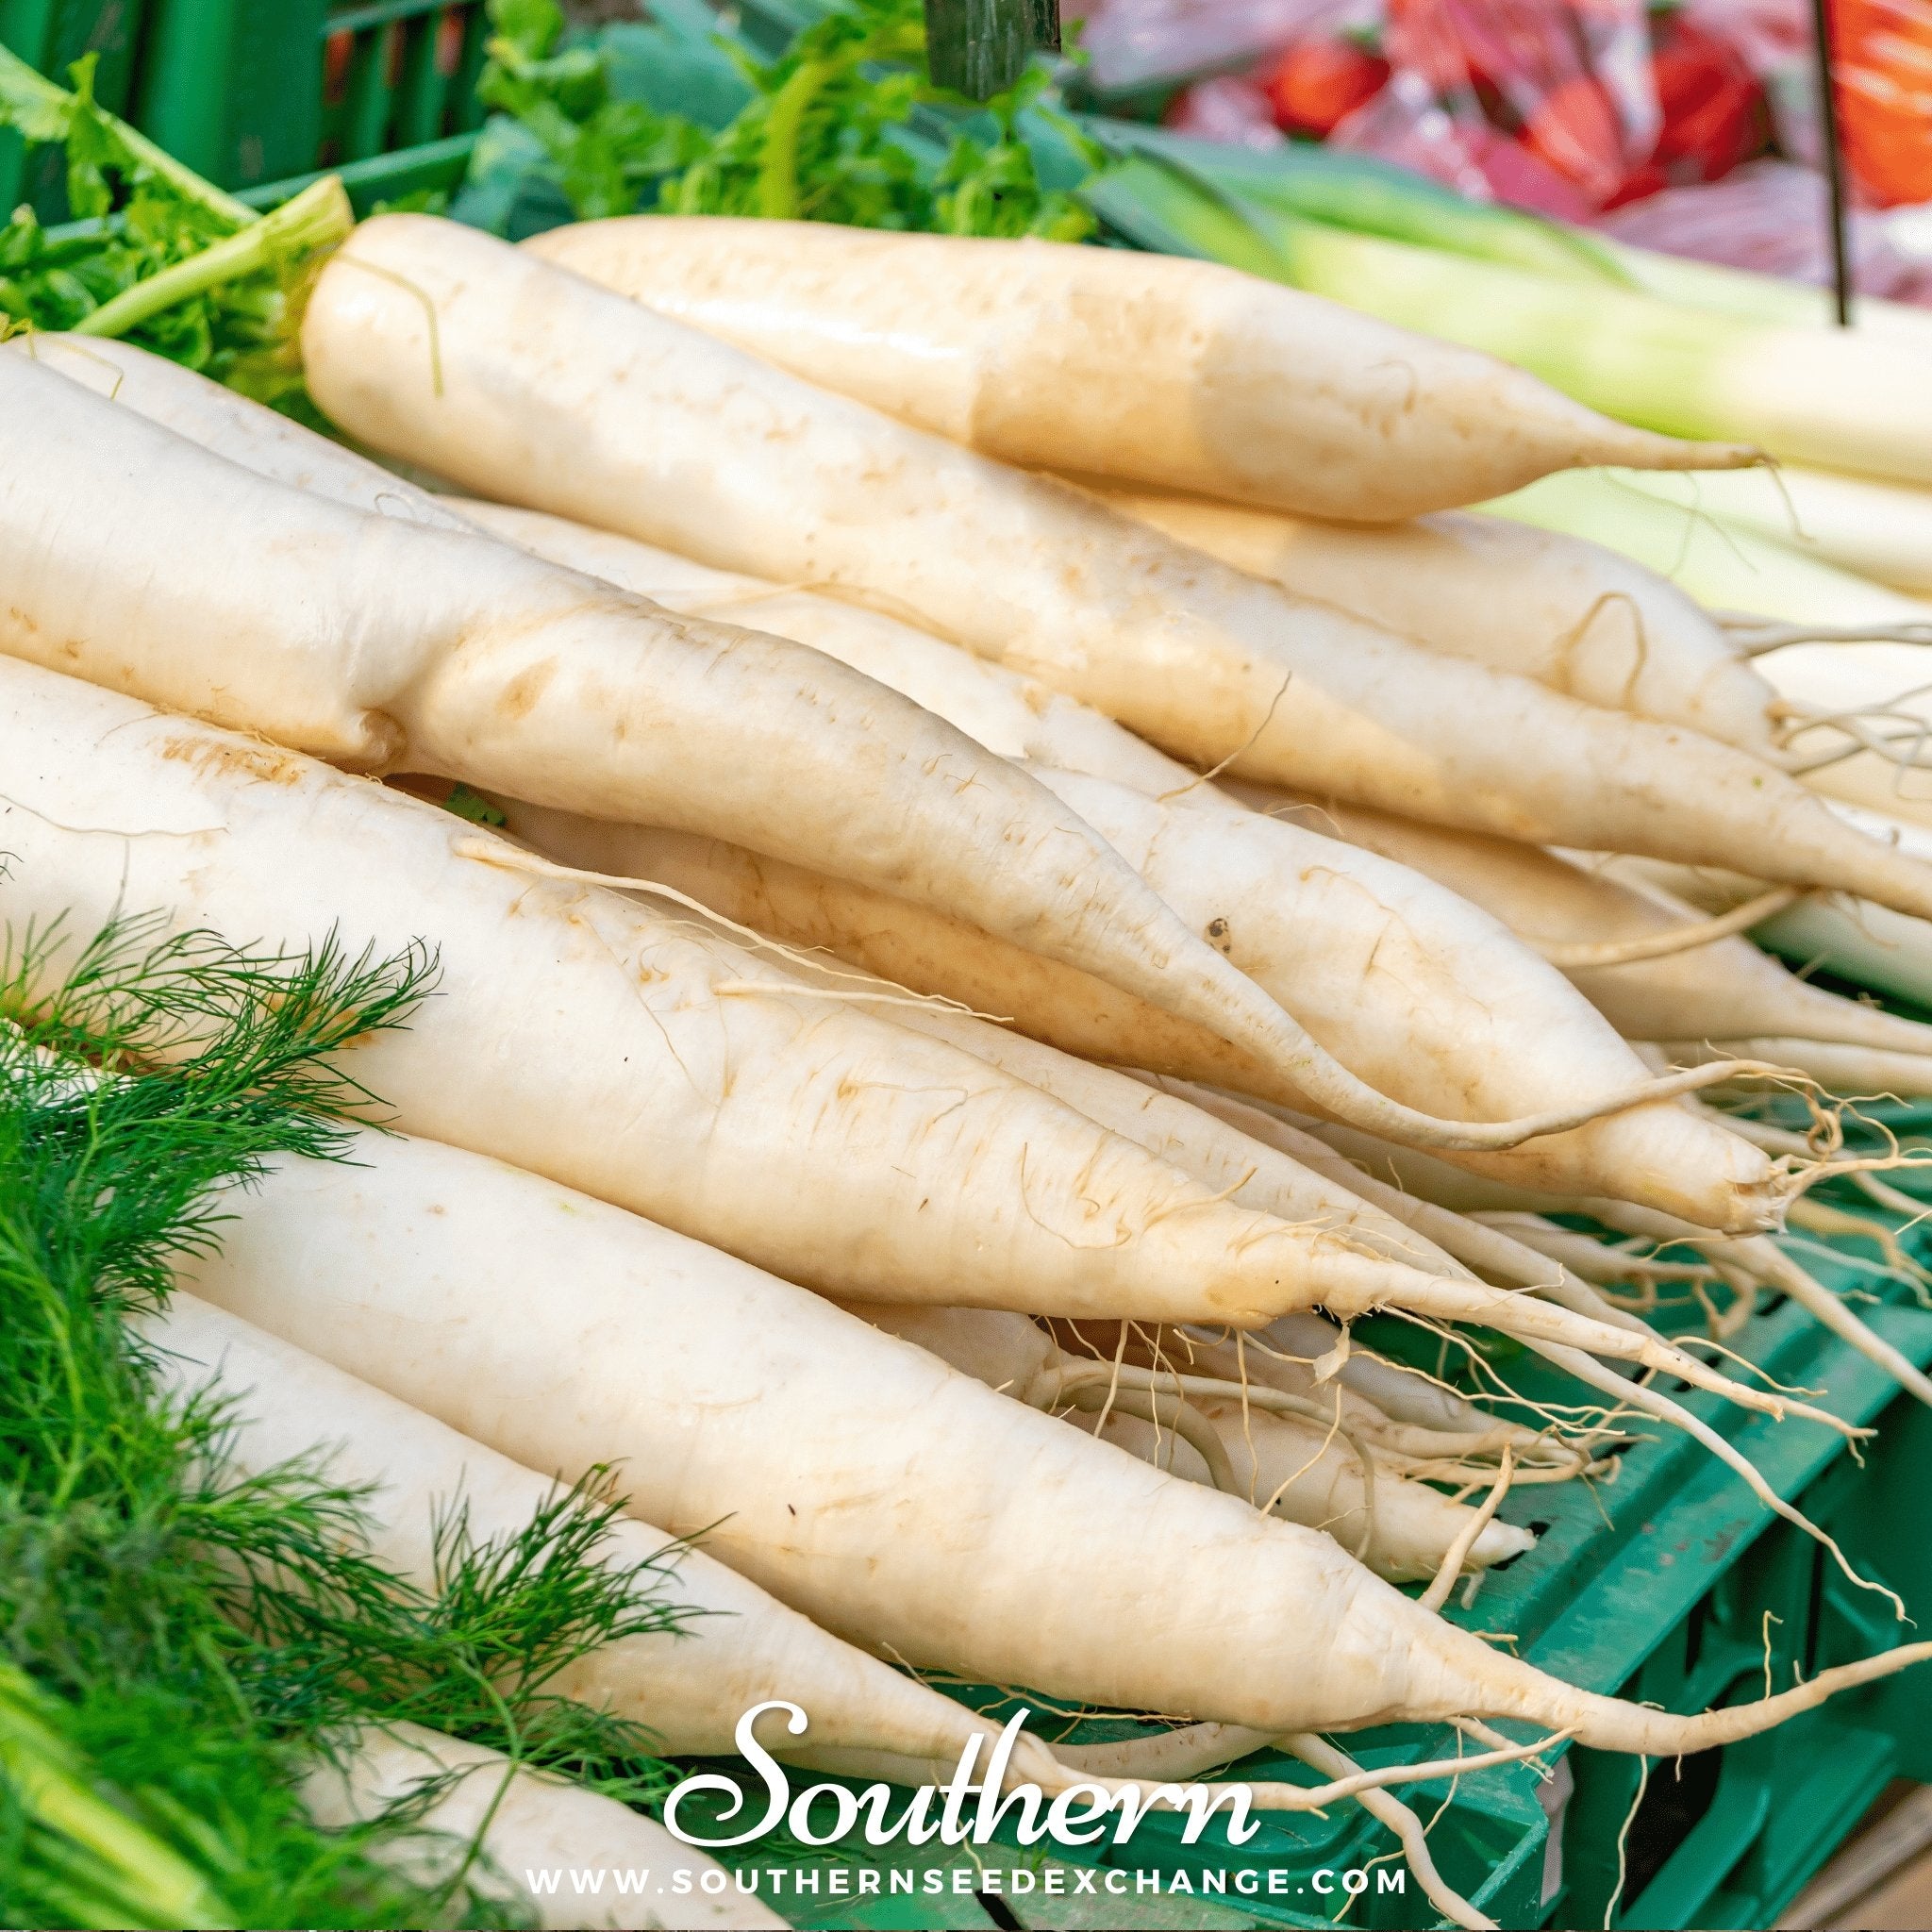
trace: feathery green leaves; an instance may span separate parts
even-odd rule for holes
[[[458,1496],[438,1524],[436,1576],[415,1582],[389,1573],[367,1553],[361,1493],[332,1479],[319,1457],[244,1476],[227,1467],[228,1413],[218,1388],[170,1396],[127,1317],[164,1306],[175,1266],[214,1243],[238,1194],[279,1158],[342,1158],[350,1122],[375,1104],[327,1056],[407,1016],[433,984],[434,963],[420,951],[388,962],[352,955],[332,939],[292,958],[237,949],[206,933],[173,936],[139,920],[73,942],[57,926],[11,943],[0,967],[0,1924],[45,1925],[333,1925],[488,1923],[491,1908],[464,1890],[393,1875],[380,1854],[415,1826],[405,1814],[341,1834],[315,1828],[294,1796],[303,1771],[370,1720],[412,1720],[574,1774],[634,1800],[652,1796],[662,1777],[640,1728],[554,1694],[558,1672],[602,1642],[680,1625],[654,1565],[614,1565],[603,1555],[613,1503],[596,1477],[553,1499],[518,1536],[478,1540]]]

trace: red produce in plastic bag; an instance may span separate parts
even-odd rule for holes
[[[1267,93],[1252,80],[1237,75],[1213,76],[1183,90],[1169,103],[1162,124],[1176,132],[1224,145],[1264,149],[1282,145],[1286,138],[1275,123],[1273,105]]]
[[[1833,0],[1832,20],[1842,144],[1852,174],[1867,199],[1880,206],[1932,201],[1932,0]]]
[[[1271,102],[1276,125],[1290,133],[1326,138],[1350,114],[1363,106],[1381,91],[1391,74],[1389,62],[1347,36],[1316,35],[1298,41],[1262,75],[1261,84]]]
[[[1659,24],[1652,65],[1662,122],[1651,161],[1673,181],[1714,181],[1769,147],[1772,132],[1769,106],[1759,81],[1737,48],[1680,16]]]
[[[1659,124],[1643,0],[1389,0],[1385,50],[1394,68],[1417,74],[1459,120],[1482,120],[1505,134],[1518,135],[1535,158],[1574,184],[1591,206],[1602,206],[1649,156]]]
[[[1133,91],[1158,82],[1200,75],[1274,55],[1304,36],[1334,33],[1345,27],[1374,27],[1380,20],[1380,0],[1063,0],[1065,21],[1084,20],[1080,43],[1090,58],[1089,76],[1102,92]]]

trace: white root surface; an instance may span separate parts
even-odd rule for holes
[[[1075,1387],[1098,1399],[1076,1404],[1067,1421],[1185,1480],[1219,1487],[1291,1521],[1327,1531],[1377,1574],[1397,1582],[1432,1576],[1474,1511],[1379,1463],[1356,1413],[1343,1411],[1329,1423],[1267,1411],[1267,1386],[1208,1396],[1176,1387],[1176,1376],[1077,1361],[1024,1319],[996,1311],[909,1308],[847,1304],[854,1313],[1031,1407],[1057,1412],[1072,1402]],[[1484,1568],[1532,1548],[1534,1537],[1511,1524],[1490,1524],[1466,1552],[1472,1568]],[[1213,1469],[1199,1449],[1174,1433],[1182,1401],[1219,1445],[1224,1468]],[[1145,1383],[1153,1400],[1135,1402]]]
[[[702,1890],[703,1874],[729,1875],[704,1853],[676,1840],[662,1824],[617,1801],[551,1776],[516,1766],[498,1753],[405,1722],[365,1729],[343,1765],[319,1764],[305,1780],[303,1798],[319,1824],[339,1826],[370,1820],[425,1786],[454,1777],[422,1813],[424,1831],[447,1835],[398,1852],[410,1874],[430,1883],[450,1875],[478,1834],[484,1862],[471,1870],[477,1890],[501,1900],[546,1932],[593,1928],[636,1932],[641,1928],[715,1928],[759,1932],[787,1924],[765,1905],[730,1888],[714,1893]],[[641,1895],[609,1890],[583,1898],[562,1888],[548,1892],[529,1883],[530,1873],[597,1869],[642,1874],[657,1881]],[[681,1869],[691,1875],[691,1892],[674,1897],[670,1874]]]
[[[1530,945],[1563,947],[1644,940],[1682,931],[1707,915],[1707,901],[1693,904],[1657,885],[1628,876],[1622,866],[1607,872],[1528,846],[1423,824],[1340,803],[1303,801],[1258,788],[1242,788],[1248,801],[1411,867],[1487,910]],[[1735,1042],[1770,1038],[1868,1049],[1879,1057],[1932,1055],[1932,1027],[1809,985],[1741,936],[1612,966],[1566,968],[1567,975],[1627,1040]],[[1812,1048],[1794,1045],[1787,1058],[1801,1069]],[[1774,914],[1781,924],[1801,913]]]
[[[1122,512],[1250,575],[1276,582],[1291,592],[1330,603],[1432,648],[1528,677],[1591,704],[1687,727],[1768,757],[1777,749],[1771,713],[1777,696],[1691,599],[1662,576],[1589,540],[1449,509],[1399,525],[1363,528],[1208,500],[1085,483]]]
[[[822,1750],[869,1751],[913,1761],[956,1760],[973,1735],[990,1744],[999,1727],[826,1633],[701,1550],[684,1546],[635,1514],[613,1522],[603,1557],[615,1565],[658,1564],[657,1595],[693,1613],[679,1633],[633,1636],[591,1653],[551,1680],[549,1690],[647,1725],[667,1753],[708,1755],[730,1752],[739,1718],[756,1704],[783,1697],[807,1710],[809,1728],[795,1740],[773,1713],[758,1735],[774,1755],[810,1763]],[[333,1480],[374,1489],[366,1507],[374,1554],[391,1570],[429,1590],[436,1579],[438,1518],[460,1504],[475,1542],[518,1534],[556,1494],[557,1483],[235,1315],[184,1291],[136,1325],[160,1353],[161,1386],[182,1394],[214,1383],[235,1425],[227,1441],[231,1467],[249,1476],[321,1451]],[[1035,1745],[1018,1756],[1021,1768],[1053,1776]],[[370,1152],[380,1156],[390,1145],[370,1136]]]
[[[635,217],[559,226],[525,244],[537,253],[792,371],[953,441],[1023,466],[1061,466],[1374,524],[1485,496],[1557,468],[1613,460],[1678,470],[1743,461],[1744,451],[1654,435],[1601,417],[1507,364],[1238,271],[1198,260],[1045,242],[876,233],[811,222]]]
[[[223,458],[25,355],[0,354],[0,413],[37,460],[13,466],[0,485],[0,571],[10,586],[0,614],[1,652],[360,770],[430,772],[593,815],[682,826],[857,876],[878,888],[970,916],[979,925],[1177,1011],[1281,1067],[1307,1057],[1307,1035],[1204,941],[1197,939],[1101,839],[1017,767],[895,691],[784,638],[670,611],[475,531],[358,508]],[[251,447],[281,452],[283,432],[264,432]]]
[[[1255,815],[1161,805],[1122,786],[1041,768],[1041,776],[1080,805],[1201,931],[1284,1003],[1322,1049],[1432,1120],[1515,1121],[1514,1126],[1416,1130],[1413,1115],[1390,1124],[1395,1138],[1496,1145],[1524,1129],[1617,1107],[1644,1091],[1645,1066],[1567,983],[1484,915],[1414,874],[1340,842]],[[716,841],[652,828],[615,825],[498,798],[511,832],[547,857],[608,880],[658,881],[792,947],[822,948],[854,967],[1002,1020],[1072,1055],[1134,1065],[1360,1119],[1364,1110],[1310,1068],[1296,1086],[1206,1032],[943,915]],[[1626,1192],[1721,1226],[1763,1226],[1779,1211],[1773,1164],[1712,1121],[1654,1099],[1473,1160],[1528,1181]],[[939,1024],[908,1008],[906,1024]]]
[[[441,976],[409,1027],[358,1045],[349,1063],[410,1130],[451,1140],[624,1203],[811,1282],[877,1297],[983,1302],[1058,1313],[1254,1323],[1326,1296],[1374,1300],[1413,1274],[1346,1241],[1241,1208],[1033,1088],[968,1055],[766,970],[752,991],[747,956],[682,918],[665,918],[615,894],[540,879],[458,853],[492,843],[472,824],[400,793],[11,660],[0,660],[0,847],[13,855],[5,910],[17,945],[28,924],[65,916],[77,935],[119,913],[164,911],[177,930],[209,926],[237,942],[299,950],[333,931],[346,951],[389,957],[420,941],[437,951]]]
[[[1736,1739],[1932,1653],[1932,1643],[1901,1648],[1759,1704],[1682,1718],[1577,1691],[1424,1613],[1320,1535],[1136,1462],[759,1271],[546,1182],[423,1142],[376,1143],[363,1167],[289,1165],[239,1206],[224,1252],[194,1265],[194,1291],[541,1472],[571,1475],[601,1461],[622,1464],[635,1507],[673,1535],[707,1531],[709,1552],[835,1632],[919,1664],[1115,1708],[1174,1712],[1275,1735],[1466,1716],[1519,1716],[1598,1747],[1666,1756]]]
[[[1898,858],[1842,825],[1802,786],[1753,756],[1682,730],[1604,711],[1522,678],[1444,656],[1217,563],[1052,482],[1009,470],[819,389],[484,236],[425,216],[367,221],[324,272],[304,321],[304,357],[316,400],[354,434],[482,493],[607,526],[728,569],[837,589],[1082,698],[1179,757],[1407,812],[1524,838],[1733,865],[1788,882],[1857,891],[1912,911],[1932,910],[1932,868]]]

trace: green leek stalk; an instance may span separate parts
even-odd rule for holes
[[[1618,248],[1602,237],[1502,205],[1477,203],[1408,170],[1372,157],[1298,142],[1265,150],[1232,147],[1142,125],[1095,119],[1084,123],[1084,129],[1115,156],[1147,156],[1205,186],[1275,210],[1348,230],[1575,280],[1635,287],[1640,279],[1622,264]]]
[[[1831,291],[1815,285],[1612,242],[1606,245],[1636,287],[1661,298],[1748,320],[1794,326],[1835,327]],[[1856,335],[1916,344],[1932,350],[1932,312],[1907,304],[1861,295],[1854,300],[1853,318]]]
[[[1481,508],[1512,521],[1596,541],[1666,576],[1705,608],[1799,625],[1894,626],[1926,621],[1932,607],[1811,556],[1771,537],[1717,520],[1683,495],[1672,503],[1640,486],[1631,472],[1570,471],[1554,474]]]
[[[1621,482],[1663,502],[1707,514],[1729,528],[1766,537],[1840,569],[1922,597],[1932,593],[1932,490],[1794,466],[1706,473],[1693,486],[1690,478],[1627,471],[1613,472]]]
[[[1332,227],[1200,183],[1151,159],[1137,156],[1105,172],[1085,192],[1095,211],[1140,245],[1169,248],[1229,262],[1425,333],[1463,343],[1517,364],[1601,412],[1664,434],[1754,444],[1784,459],[1917,482],[1932,482],[1932,355],[1907,343],[1848,332],[1755,323],[1605,284],[1583,282]],[[1248,231],[1234,246],[1225,238],[1233,226]]]
[[[1830,291],[1809,284],[1641,247],[1505,205],[1477,203],[1407,169],[1364,155],[1298,142],[1269,150],[1235,149],[1155,128],[1094,120],[1088,129],[1114,153],[1151,155],[1208,186],[1269,208],[1342,229],[1524,269],[1564,279],[1618,286],[1745,320],[1797,326],[1832,325]],[[1859,331],[1932,344],[1932,311],[1881,299],[1861,297],[1855,305],[1854,321]]]

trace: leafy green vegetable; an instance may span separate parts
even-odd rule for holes
[[[718,46],[751,97],[726,125],[715,129],[628,91],[620,27],[594,39],[566,41],[556,0],[491,0],[496,33],[478,93],[533,137],[575,216],[596,218],[642,209],[814,220],[894,229],[1081,241],[1094,232],[1094,220],[1070,192],[1042,183],[1033,148],[1021,133],[1022,116],[1057,117],[1046,70],[1038,67],[984,107],[933,86],[924,69],[924,19],[918,0],[840,0],[772,60],[759,61],[742,45]],[[1064,122],[1063,135],[1098,158]]]
[[[93,55],[75,65],[73,92],[56,86],[0,46],[0,125],[13,126],[30,145],[59,145],[65,152],[69,202],[79,221],[51,233],[24,207],[0,228],[0,335],[23,326],[126,336],[133,341],[263,400],[284,404],[302,395],[295,335],[303,288],[325,251],[346,234],[352,218],[339,186],[324,181],[265,218],[193,174],[92,101]]]
[[[458,783],[452,787],[447,796],[441,801],[443,808],[471,823],[489,827],[500,827],[507,823],[505,811],[465,785]]]
[[[377,1854],[415,1827],[407,1812],[344,1834],[317,1830],[293,1795],[301,1771],[369,1718],[409,1719],[580,1775],[634,1801],[653,1795],[663,1776],[638,1727],[559,1698],[546,1688],[566,1664],[604,1641],[679,1626],[656,1576],[602,1558],[613,1501],[590,1488],[557,1496],[518,1537],[479,1541],[456,1497],[439,1524],[436,1588],[425,1590],[387,1572],[366,1553],[361,1497],[311,1459],[244,1478],[225,1465],[227,1415],[218,1392],[167,1398],[124,1317],[164,1303],[175,1264],[216,1242],[232,1195],[279,1155],[342,1158],[346,1117],[369,1112],[369,1096],[325,1058],[346,1041],[404,1022],[435,976],[428,958],[353,958],[332,941],[297,958],[241,952],[204,933],[166,939],[139,920],[75,946],[58,929],[17,937],[0,962],[0,1924],[118,1926],[482,1924],[489,1911],[450,1881],[396,1877]]]

